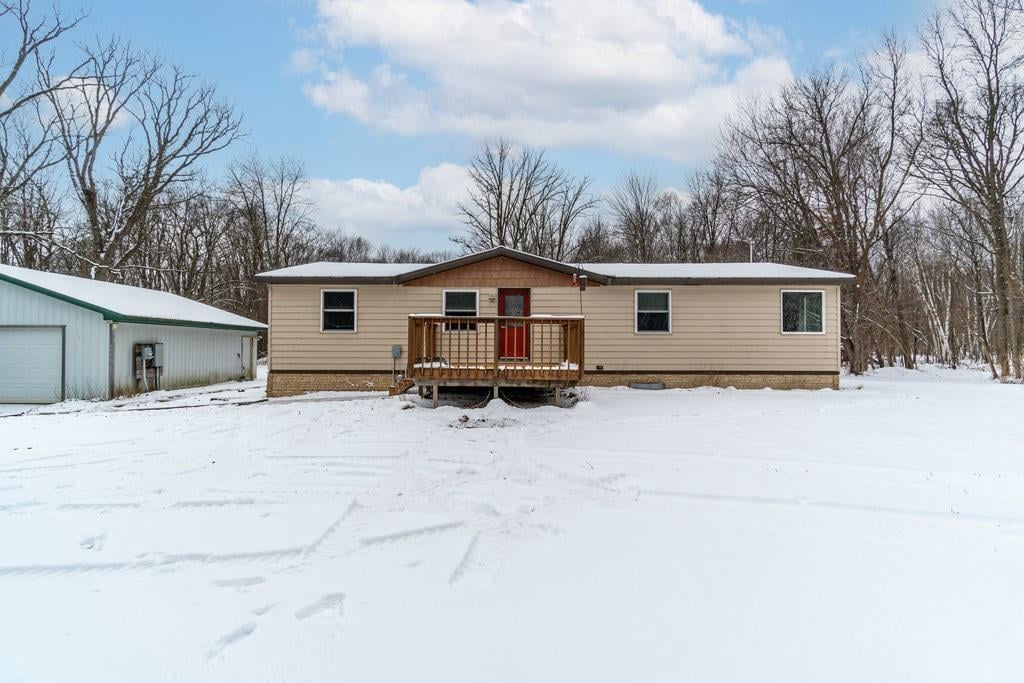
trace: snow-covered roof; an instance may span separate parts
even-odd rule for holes
[[[345,278],[390,278],[422,268],[431,264],[343,262],[325,262],[321,261],[269,271],[258,274],[259,278],[330,278],[334,277]]]
[[[106,319],[115,321],[256,330],[267,329],[262,323],[171,293],[0,264],[0,280],[14,283],[35,291],[102,313]]]
[[[406,264],[318,262],[260,273],[256,278],[262,282],[371,283],[391,283],[395,284],[498,256],[504,256],[568,274],[585,274],[602,284],[687,283],[727,284],[748,282],[837,283],[853,280],[853,276],[838,272],[773,263],[665,263],[661,264],[605,263],[572,264],[548,259],[505,247],[497,247],[436,264]]]
[[[713,280],[717,279],[738,280],[748,279],[755,280],[790,280],[853,279],[853,276],[838,272],[768,262],[738,263],[669,263],[647,264],[623,263],[587,263],[580,265],[583,269],[599,273],[614,278],[643,279],[676,279]]]

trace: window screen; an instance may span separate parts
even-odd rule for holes
[[[823,292],[801,291],[782,292],[782,332],[787,333],[823,333]]]
[[[356,313],[356,294],[354,290],[345,291],[322,291],[322,331],[355,331]]]
[[[655,332],[666,333],[670,331],[670,295],[668,291],[649,292],[636,292],[636,332]]]

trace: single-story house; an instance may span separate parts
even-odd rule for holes
[[[729,386],[740,388],[837,388],[840,366],[840,286],[855,279],[843,273],[770,263],[687,264],[562,263],[500,246],[437,264],[314,263],[265,272],[256,278],[269,286],[268,395],[281,396],[321,390],[380,390],[390,386],[501,385],[554,386],[659,383],[668,387]]]
[[[254,377],[258,333],[267,327],[258,322],[170,293],[0,264],[0,403],[50,403],[67,399],[108,398],[158,388],[179,388]]]

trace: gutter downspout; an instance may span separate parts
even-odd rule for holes
[[[111,320],[108,324],[108,384],[107,399],[110,400],[114,398],[115,384],[115,333],[118,323]]]

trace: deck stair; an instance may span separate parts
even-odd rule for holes
[[[415,380],[407,378],[400,380],[397,384],[389,386],[388,390],[389,396],[394,396],[403,394],[411,388],[415,384]]]

